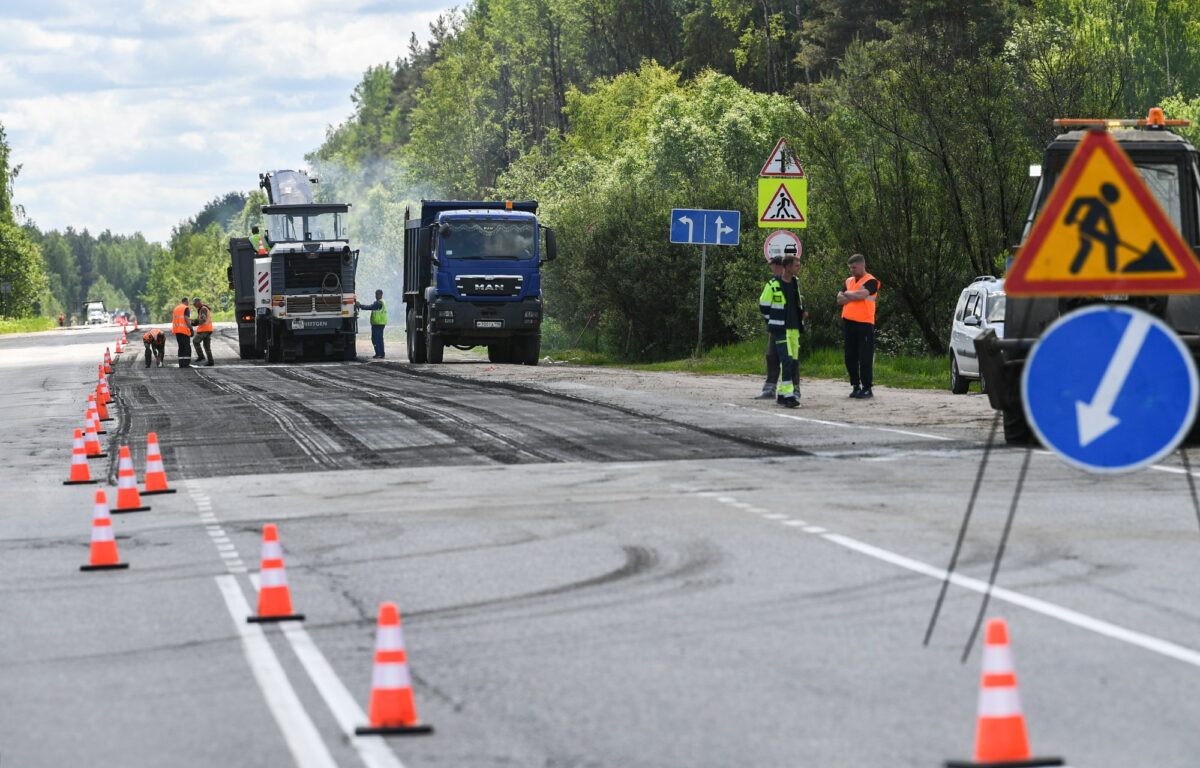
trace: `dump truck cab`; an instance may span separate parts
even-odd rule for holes
[[[1200,248],[1200,156],[1193,145],[1170,128],[1189,124],[1185,121],[1164,120],[1161,110],[1153,109],[1145,120],[1055,120],[1066,131],[1053,139],[1045,149],[1042,164],[1031,168],[1031,174],[1038,178],[1020,242],[1025,244],[1036,217],[1046,203],[1070,157],[1089,130],[1106,129],[1130,159],[1169,220],[1193,252]],[[1049,325],[1064,314],[1087,305],[1100,303],[1121,304],[1145,310],[1165,321],[1184,340],[1195,357],[1200,348],[1200,296],[1188,295],[1134,296],[1129,295],[1033,297],[1008,295],[1004,320],[1005,338],[987,332],[975,340],[982,374],[989,383],[988,392],[990,406],[1003,412],[1005,441],[1015,444],[1029,444],[1034,440],[1025,419],[1020,382],[1026,360],[1033,345]]]

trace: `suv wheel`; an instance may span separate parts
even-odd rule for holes
[[[964,394],[968,392],[970,381],[961,375],[958,364],[956,355],[951,352],[950,387],[953,394]]]

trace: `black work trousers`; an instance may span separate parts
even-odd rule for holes
[[[874,327],[872,323],[857,322],[843,319],[845,365],[848,372],[851,385],[856,388],[871,389],[873,384],[873,369]]]
[[[190,367],[191,357],[191,348],[190,335],[186,334],[176,333],[175,336],[178,346],[179,367]]]
[[[780,376],[781,364],[776,341],[777,337],[768,333],[766,356],[766,378],[764,382],[762,392],[766,394],[775,393]],[[799,383],[799,373],[798,365],[794,367],[793,384],[798,392]]]
[[[165,348],[165,336],[159,336],[156,342],[144,342],[145,354],[145,367],[150,367],[155,360],[160,368],[162,366]]]
[[[210,364],[214,362],[211,350],[211,332],[197,332],[194,339],[194,345],[197,359],[203,362],[206,358]]]

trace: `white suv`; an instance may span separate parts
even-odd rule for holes
[[[1005,294],[1003,290],[1004,281],[991,276],[982,276],[977,278],[961,292],[953,317],[950,341],[950,390],[957,395],[967,393],[971,380],[980,380],[982,390],[986,391],[986,383],[982,380],[974,344],[975,338],[991,327],[1001,339],[1004,335]]]

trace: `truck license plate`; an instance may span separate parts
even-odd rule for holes
[[[475,320],[475,327],[478,329],[498,329],[503,328],[503,320]]]
[[[305,321],[301,319],[291,320],[291,328],[295,330],[305,329]]]

